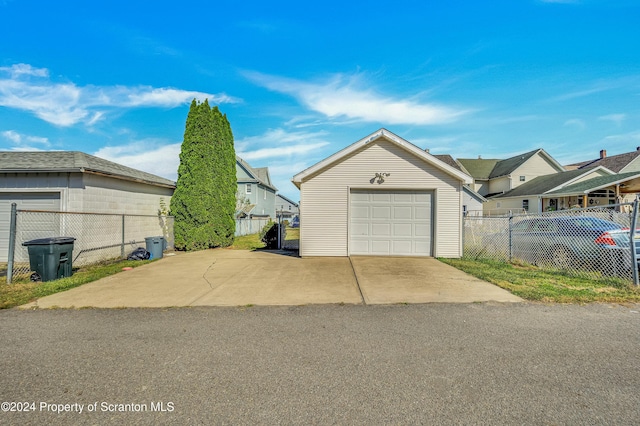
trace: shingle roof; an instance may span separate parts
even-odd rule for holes
[[[548,193],[550,195],[559,195],[564,194],[568,195],[579,194],[583,194],[592,190],[619,182],[627,180],[631,178],[640,176],[640,172],[636,171],[634,172],[630,172],[605,176],[596,177],[585,181],[570,185],[565,187]]]
[[[518,196],[541,195],[582,175],[589,173],[593,169],[589,168],[590,169],[580,169],[551,174],[537,177],[507,192],[493,197],[494,198],[502,198]]]
[[[254,169],[244,160],[240,157],[236,155],[236,160],[247,172],[252,178],[252,179],[248,181],[260,183],[261,184],[276,191],[277,191],[277,188],[271,184],[268,172],[268,168],[258,168]],[[242,181],[247,183],[247,179]]]
[[[459,164],[456,161],[451,155],[447,154],[440,154],[438,155],[433,155],[433,156],[452,167],[456,168],[458,170],[463,171]]]
[[[517,155],[508,159],[502,160],[497,163],[496,164],[489,177],[490,179],[508,175],[511,173],[533,156],[541,150],[537,149],[526,153]]]
[[[84,153],[75,151],[37,151],[31,152],[9,151],[0,151],[0,172],[18,172],[22,173],[41,172],[90,172],[108,175],[123,179],[137,181],[160,186],[175,188],[175,182],[152,174],[135,169]]]
[[[493,170],[497,163],[502,160],[496,159],[458,159],[458,161],[474,179],[479,180],[488,180]]]
[[[640,156],[640,151],[636,150],[637,151],[610,156],[580,163],[576,163],[580,168],[602,166],[616,173],[618,173],[625,167],[639,156]]]

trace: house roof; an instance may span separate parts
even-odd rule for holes
[[[502,160],[494,159],[458,159],[458,161],[464,168],[467,172],[477,180],[488,180],[496,164]]]
[[[276,197],[282,198],[284,200],[288,203],[296,206],[297,207],[299,206],[298,203],[295,202],[281,194],[277,194]]]
[[[244,160],[240,157],[236,155],[236,163],[240,165],[247,173],[250,177],[250,179],[239,180],[239,182],[253,182],[258,183],[275,191],[277,191],[277,189],[271,182],[270,176],[267,167],[259,168],[253,168]]]
[[[466,186],[463,186],[463,191],[467,193],[472,197],[476,199],[481,202],[483,202],[487,201],[487,199],[475,191],[470,188]]]
[[[434,154],[432,155],[441,161],[457,169],[466,173],[461,167],[457,161],[450,155],[448,154]]]
[[[563,172],[540,176],[537,177],[513,189],[502,194],[497,195],[491,198],[503,198],[523,196],[541,195],[570,183],[570,182],[595,171],[600,168],[593,167],[595,168],[571,170]]]
[[[135,169],[78,151],[37,151],[31,152],[9,151],[0,151],[0,172],[29,173],[55,172],[62,173],[68,172],[79,173],[90,173],[110,176],[115,178],[139,182],[164,187],[175,188],[175,182],[152,174]]]
[[[568,166],[576,166],[580,168],[595,166],[602,166],[616,173],[618,173],[639,156],[640,156],[640,149],[635,151],[596,159],[573,164]]]
[[[561,188],[550,192],[546,195],[562,195],[566,196],[573,195],[580,195],[601,189],[633,179],[640,178],[640,172],[636,171],[637,172],[630,172],[597,177]]]
[[[450,165],[391,132],[383,128],[354,143],[299,173],[293,177],[292,182],[299,188],[303,180],[320,172],[328,168],[345,157],[364,147],[368,144],[375,141],[383,139],[403,149],[424,161],[467,184],[473,183],[472,177],[461,171],[461,170]]]
[[[537,149],[532,151],[517,155],[507,159],[502,160],[492,159],[458,159],[465,169],[477,180],[486,180],[510,175],[519,167],[535,155],[539,154],[543,156],[556,167],[559,172],[565,170],[557,161],[542,149]]]

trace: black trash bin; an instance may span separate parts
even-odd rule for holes
[[[145,240],[146,245],[146,249],[150,254],[150,259],[159,259],[163,257],[163,251],[166,247],[165,240],[163,236],[155,236],[153,237],[146,237]]]
[[[28,249],[30,265],[30,269],[38,274],[31,277],[42,280],[43,282],[71,276],[72,274],[72,258],[75,238],[71,237],[51,237],[31,240],[23,243]]]

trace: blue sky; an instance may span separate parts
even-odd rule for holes
[[[182,2],[66,1],[0,0],[0,150],[79,150],[175,180],[185,120],[191,99],[207,99],[227,114],[234,132],[236,151],[254,167],[268,166],[276,186],[288,197],[300,199],[290,177],[344,147],[383,127],[435,154],[450,154],[457,158],[504,158],[541,147],[563,164],[596,158],[601,148],[611,155],[635,150],[640,144],[640,3],[629,0],[394,1],[256,2]]]

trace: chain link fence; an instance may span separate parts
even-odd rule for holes
[[[468,216],[464,218],[464,256],[469,258],[486,259],[535,265],[541,268],[594,279],[605,277],[616,277],[637,282],[637,260],[640,255],[640,236],[633,232],[633,228],[638,228],[637,221],[634,216],[637,212],[638,201],[632,204],[621,204],[604,207],[565,210],[532,215],[514,215],[499,217],[478,217]]]
[[[27,277],[31,275],[28,250],[21,244],[34,239],[56,237],[75,237],[72,262],[73,267],[90,265],[125,258],[137,247],[145,247],[145,237],[164,236],[168,248],[172,248],[174,243],[173,228],[173,217],[167,216],[111,214],[55,212],[23,210],[17,210],[15,220],[15,242],[13,254],[13,268],[11,276],[15,279]]]

